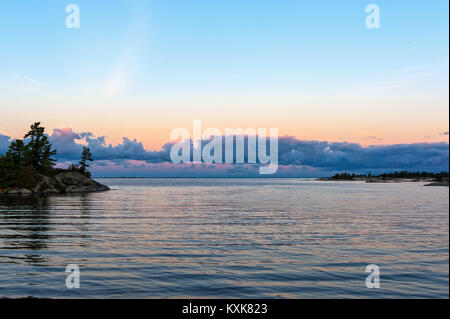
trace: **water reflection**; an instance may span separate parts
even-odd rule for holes
[[[21,195],[0,195],[0,209],[11,208],[14,210],[25,209],[30,209],[37,210],[48,207],[49,203],[49,196]]]
[[[93,209],[92,204],[92,194],[86,193],[88,194],[80,194],[79,197],[79,205],[78,205],[80,212],[80,216],[79,229],[81,233],[80,236],[84,238],[89,238],[88,232],[89,228],[89,221],[91,209]]]
[[[49,213],[49,199],[46,197],[32,196],[2,196],[0,199],[0,209],[2,212],[0,216],[2,223],[2,233],[0,236],[3,242],[2,249],[27,249],[35,251],[47,248],[47,244],[51,237],[49,234],[52,224],[51,217]],[[39,262],[43,262],[38,254],[27,254],[30,263]]]
[[[29,265],[43,264],[49,259],[42,253],[48,249],[51,242],[63,238],[88,238],[90,207],[90,194],[81,194],[79,195],[55,196],[37,196],[33,195],[23,196],[0,196],[0,250],[1,258],[7,257],[14,258],[14,256],[4,256],[6,252],[24,251],[23,257],[19,257]],[[71,215],[71,211],[76,213]],[[72,219],[67,219],[68,215]],[[75,227],[75,231],[70,230]]]
[[[0,296],[147,298],[151,297],[174,298],[190,297],[245,298],[388,297],[448,297],[448,189],[422,187],[414,183],[389,185],[318,182],[289,179],[165,179],[109,180],[100,181],[111,187],[113,191],[101,193],[44,197],[24,196],[0,196]],[[382,288],[376,291],[365,288],[365,264],[376,263],[382,268]],[[82,272],[82,288],[76,291],[65,288],[65,267],[72,263],[79,265]]]

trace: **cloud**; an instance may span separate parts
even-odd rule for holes
[[[154,163],[170,161],[170,148],[171,144],[165,146],[159,151],[151,151],[145,150],[143,144],[135,139],[131,140],[123,136],[122,143],[115,146],[106,144],[106,140],[104,136],[96,137],[90,132],[75,133],[71,128],[66,128],[62,129],[54,129],[53,134],[48,138],[57,151],[57,158],[63,161],[79,160],[82,148],[85,145],[89,147],[95,159],[101,161],[107,160],[109,161],[140,160]],[[77,143],[84,142],[84,144]]]
[[[384,139],[383,138],[379,138],[375,136],[368,136],[367,138],[376,142],[380,142]]]
[[[449,131],[444,132],[440,133],[440,135],[444,135],[448,136],[449,135]]]
[[[80,154],[82,147],[83,146],[77,143],[76,144],[76,140],[80,140],[83,138],[78,134],[73,132],[72,128],[65,128],[61,129],[54,129],[53,133],[49,138],[54,147],[57,151],[58,157],[63,158],[67,157],[68,159],[76,155],[74,154]]]
[[[300,140],[294,137],[285,136],[279,138],[279,162],[280,168],[276,176],[322,176],[341,171],[382,173],[396,170],[427,171],[449,171],[449,144],[445,142],[363,146],[355,143]],[[218,164],[210,165],[202,163],[192,164],[172,164],[170,160],[170,149],[174,143],[167,143],[158,150],[146,150],[140,141],[123,136],[122,142],[117,145],[107,144],[104,136],[97,137],[91,132],[76,133],[71,128],[55,129],[49,138],[57,152],[58,161],[66,163],[78,162],[83,145],[90,146],[95,162],[93,167],[94,173],[102,171],[102,176],[106,176],[108,171],[115,172],[122,176],[145,176],[151,172],[152,176],[257,176],[259,164]],[[4,153],[11,141],[10,137],[0,134],[0,152]],[[202,141],[204,146],[208,141]]]
[[[364,147],[356,143],[336,142],[302,141],[291,137],[280,138],[279,163],[283,165],[295,164],[334,170],[368,170],[373,169],[398,170],[402,169],[413,170],[430,170],[435,171],[444,170],[448,170],[449,162],[449,156],[448,143],[421,143],[389,145],[375,145]]]
[[[149,19],[141,3],[133,1],[131,4],[132,8],[128,26],[126,28],[126,35],[123,41],[118,48],[117,61],[105,80],[105,86],[104,91],[106,96],[111,97],[121,94],[132,88],[139,70],[139,61],[143,59],[141,52],[143,46],[147,44],[148,40],[148,23]]]
[[[4,154],[7,150],[9,146],[10,140],[11,138],[8,136],[1,134],[0,135],[0,154]]]

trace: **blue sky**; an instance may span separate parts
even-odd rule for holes
[[[307,88],[320,91],[325,86],[330,89],[356,82],[382,80],[386,71],[421,64],[427,64],[448,58],[448,1],[208,1],[60,1],[22,1],[4,0],[0,5],[0,34],[2,49],[0,53],[2,72],[36,75],[42,80],[67,85],[76,81],[72,76],[77,70],[95,76],[120,60],[120,53],[133,60],[139,70],[133,92],[143,92],[151,86],[170,91],[178,88],[183,91],[193,88],[199,90],[208,87],[219,90],[261,89],[275,85],[314,83]],[[77,31],[65,29],[65,6],[70,3],[78,4],[81,12],[81,28]],[[381,27],[377,30],[365,28],[366,7],[370,2],[380,5]]]

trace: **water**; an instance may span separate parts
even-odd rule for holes
[[[327,182],[296,179],[98,179],[111,187],[111,191],[92,194],[52,196],[45,198],[12,196],[0,197],[0,296],[13,297],[33,296],[37,297],[160,298],[212,297],[225,298],[346,298],[353,297],[374,298],[449,298],[449,187],[423,187],[421,183],[369,184],[358,182]],[[365,267],[372,263],[380,266],[380,289],[367,289]],[[80,289],[66,289],[67,264],[77,264],[81,270]]]

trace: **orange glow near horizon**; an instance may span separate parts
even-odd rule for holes
[[[394,125],[384,125],[382,130],[373,126],[367,125],[342,126],[330,123],[326,124],[326,128],[311,124],[298,127],[287,126],[283,127],[267,123],[249,125],[245,125],[236,121],[230,125],[216,123],[212,126],[213,121],[202,122],[202,130],[211,127],[216,127],[224,134],[226,128],[264,128],[279,127],[279,136],[292,136],[300,140],[310,140],[357,143],[364,146],[377,145],[420,143],[449,142],[449,136],[443,133],[448,131],[443,122],[441,131],[433,125],[425,125],[419,126],[413,123],[406,127],[398,127]],[[180,123],[176,126],[160,122],[147,125],[135,125],[128,127],[119,124],[109,125],[98,123],[94,130],[89,128],[86,124],[80,127],[76,126],[69,126],[76,133],[91,131],[96,137],[105,136],[106,143],[114,145],[122,143],[122,138],[126,137],[142,142],[146,150],[158,150],[169,141],[170,134],[173,129],[179,127],[186,128],[192,135],[192,122]],[[29,125],[22,127],[17,127],[0,133],[16,138],[22,138]],[[53,126],[49,123],[42,123],[46,128],[47,133],[52,134],[54,128],[67,130],[67,126]]]
[[[169,141],[170,134],[173,129],[182,127],[192,132],[193,120],[202,120],[202,129],[216,126],[223,134],[226,128],[278,128],[280,136],[289,135],[301,140],[309,140],[349,142],[365,145],[397,144],[427,142],[448,142],[448,135],[442,134],[449,131],[449,121],[448,96],[438,94],[436,98],[379,96],[366,98],[354,94],[357,97],[344,97],[338,96],[313,99],[287,97],[283,100],[277,100],[261,97],[253,100],[243,97],[226,98],[208,97],[208,103],[202,99],[149,100],[123,97],[114,99],[100,98],[95,96],[69,99],[55,97],[42,99],[19,99],[7,101],[9,106],[3,113],[3,118],[15,120],[0,121],[0,133],[15,138],[21,138],[33,122],[40,120],[46,128],[47,133],[51,134],[54,128],[71,128],[76,132],[91,132],[96,136],[105,136],[107,143],[115,145],[122,142],[123,136],[141,141],[146,149],[156,150]],[[433,109],[428,110],[428,104],[433,104]],[[17,118],[17,112],[21,112],[21,117]]]

